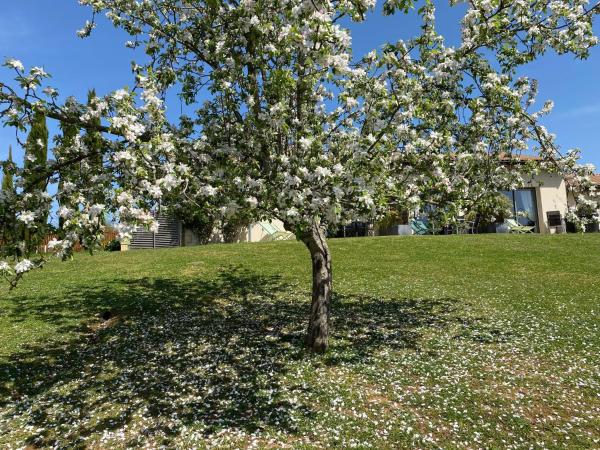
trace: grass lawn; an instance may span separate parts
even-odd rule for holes
[[[310,292],[310,267],[307,250],[298,242],[228,245],[77,256],[73,262],[55,262],[28,277],[14,292],[0,291],[0,448],[36,447],[83,448],[165,447],[172,448],[325,448],[600,448],[600,234],[580,236],[498,235],[364,238],[331,241],[334,263],[334,290],[331,351],[323,356],[312,355],[301,348]],[[105,322],[98,315],[109,310],[114,316]]]

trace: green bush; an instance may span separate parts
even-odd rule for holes
[[[104,245],[104,250],[107,251],[120,251],[120,241],[117,239],[113,239]]]

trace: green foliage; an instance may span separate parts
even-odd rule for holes
[[[25,185],[32,189],[36,189],[45,190],[47,181],[42,177],[40,177],[40,172],[46,169],[48,156],[48,132],[45,115],[36,109],[32,119],[30,131],[27,138],[25,146],[25,160],[24,164],[25,174]]]
[[[198,239],[200,244],[208,244],[214,231],[215,224],[215,220],[209,216],[205,216],[201,218],[195,215],[192,219],[188,218],[183,222],[187,225],[193,230],[196,235]]]
[[[379,221],[378,221],[376,225],[378,229],[385,230],[399,224],[403,225],[408,224],[409,214],[407,210],[392,209]]]
[[[32,118],[30,130],[25,145],[25,151],[24,172],[23,177],[25,185],[25,190],[34,194],[34,203],[30,209],[38,209],[39,212],[36,218],[36,228],[24,227],[23,232],[24,239],[28,246],[35,247],[41,240],[47,229],[48,210],[42,206],[46,202],[40,195],[45,192],[47,188],[48,179],[42,175],[47,171],[48,159],[48,140],[49,134],[44,113],[39,110],[35,110]]]
[[[249,226],[249,221],[245,218],[240,217],[236,217],[230,219],[223,223],[221,229],[223,234],[223,238],[226,243],[232,243],[237,241],[238,237],[241,232],[243,228]]]
[[[210,214],[209,210],[193,204],[177,202],[177,198],[167,197],[163,200],[170,206],[167,209],[167,214],[171,214],[182,222],[184,228],[191,229],[198,239],[200,244],[208,244],[214,231],[216,224],[215,218]]]
[[[63,135],[57,138],[57,144],[63,149],[67,149],[72,148],[76,141],[76,137],[79,133],[78,127],[69,123],[61,122],[60,127],[62,134]],[[62,169],[59,175],[58,192],[63,193],[63,186],[66,181],[71,181],[77,177],[77,166],[69,166]],[[66,195],[61,195],[58,199],[60,206],[70,207],[71,203]],[[59,228],[62,228],[65,220],[59,216]]]
[[[88,129],[83,136],[82,141],[91,156],[87,159],[89,166],[89,173],[93,176],[101,176],[103,169],[103,162],[102,158],[103,152],[103,139],[100,132]],[[103,202],[102,196],[93,189],[92,192],[89,196],[88,200],[91,204]],[[88,92],[88,107],[92,107],[97,100],[96,92],[93,89]],[[101,121],[100,117],[94,117],[91,121],[92,126],[98,127],[101,125]]]
[[[468,213],[466,217],[474,221],[478,216],[480,225],[485,225],[493,223],[502,223],[507,218],[512,217],[512,205],[509,199],[503,194],[495,192],[490,192],[492,193],[485,194],[479,199],[475,203]]]
[[[91,161],[93,165],[98,166],[102,163],[101,157],[102,153],[103,143],[102,137],[100,132],[87,129],[83,137],[83,142],[92,154]],[[96,91],[93,89],[88,92],[88,107],[92,107],[97,100]],[[95,117],[90,120],[91,125],[97,127],[101,126],[101,121],[100,117]]]
[[[14,192],[14,181],[13,177],[14,175],[11,167],[13,163],[12,152],[12,147],[9,147],[9,151],[7,160],[3,166],[3,175],[1,189],[4,192]]]
[[[3,177],[0,192],[0,248],[3,243],[13,238],[14,238],[16,224],[15,221],[16,220],[14,208],[11,208],[11,203],[7,199],[14,196],[15,190],[13,176],[13,170],[12,147],[9,147],[8,159],[2,164],[2,171]]]
[[[112,252],[116,251],[120,251],[121,247],[121,242],[117,239],[112,239],[105,244],[103,248],[106,251]]]
[[[414,0],[386,0],[383,5],[383,11],[385,15],[391,15],[398,11],[402,12],[406,14],[414,7]]]
[[[581,203],[577,205],[576,214],[579,218],[588,220],[592,219],[595,215],[597,211],[597,205],[590,203]]]

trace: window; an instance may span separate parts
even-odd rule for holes
[[[538,231],[537,204],[536,197],[534,189],[519,189],[521,190],[507,191],[502,191],[500,192],[508,198],[512,205],[512,212],[513,216],[521,225],[530,226],[535,226]]]

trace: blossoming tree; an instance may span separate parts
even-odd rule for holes
[[[385,14],[410,14],[416,6],[422,21],[421,35],[392,43],[359,58],[352,58],[348,20],[364,21],[376,0],[79,0],[133,36],[127,47],[144,47],[148,62],[134,67],[137,91],[119,90],[103,98],[95,98],[86,106],[71,98],[61,104],[59,93],[50,87],[41,90],[48,75],[38,67],[27,71],[19,60],[8,60],[5,65],[16,72],[16,83],[0,83],[0,112],[5,124],[26,130],[36,111],[72,127],[104,135],[103,145],[91,147],[78,135],[53,150],[54,158],[37,178],[46,185],[69,173],[56,194],[63,230],[51,246],[59,256],[66,257],[79,239],[92,249],[102,230],[101,213],[111,212],[119,217],[121,234],[126,235],[134,224],[153,224],[152,207],[168,192],[185,202],[227,218],[280,219],[308,248],[313,266],[312,299],[306,344],[319,353],[328,347],[328,323],[332,283],[332,264],[324,227],[377,216],[390,207],[412,209],[424,203],[433,204],[446,221],[490,198],[489,192],[519,186],[524,170],[532,174],[541,169],[580,173],[576,151],[561,157],[550,133],[538,123],[540,116],[549,112],[551,104],[532,112],[537,83],[515,75],[517,69],[550,49],[584,58],[597,42],[591,23],[599,7],[584,0],[527,1],[519,0],[470,0],[462,24],[461,44],[450,46],[436,31],[434,2],[414,6],[412,0],[387,0],[383,6]],[[4,226],[2,271],[14,284],[27,270],[44,263],[34,244],[12,239]],[[16,169],[18,192],[1,198],[19,218],[28,210],[37,218],[26,225],[35,228],[48,211],[45,189],[23,183],[25,169]],[[195,114],[173,123],[166,121],[162,94],[175,88],[187,104],[196,105]],[[517,171],[499,161],[525,150],[539,154],[542,159]],[[91,33],[95,25],[93,18],[78,34],[83,38]]]

